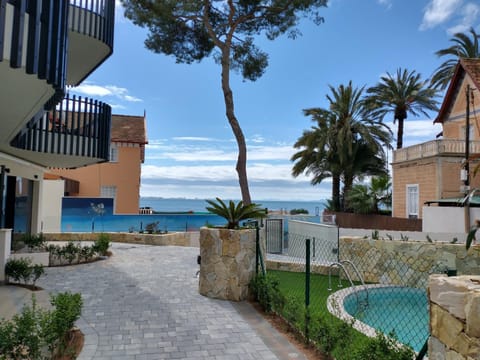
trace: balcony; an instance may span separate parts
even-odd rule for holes
[[[26,1],[0,0],[0,76],[2,80],[0,88],[0,113],[2,121],[2,130],[0,134],[0,145],[7,143],[22,129],[26,122],[40,110],[49,101],[55,103],[64,97],[66,63],[65,56],[67,45],[66,21],[68,12],[68,3],[64,1],[45,0],[41,1]]]
[[[435,140],[396,150],[393,153],[393,163],[397,163],[422,159],[437,156],[454,156],[461,157],[465,155],[465,140],[443,139],[439,140]],[[480,141],[470,141],[469,148],[470,154],[480,154]]]
[[[70,3],[68,17],[68,36],[69,42],[68,47],[67,84],[75,86],[82,81],[111,55],[113,51],[114,29],[115,0],[69,0]]]
[[[67,97],[51,111],[41,112],[30,120],[27,125],[10,143],[12,147],[9,153],[42,166],[60,168],[73,168],[106,161],[109,159],[111,116],[111,109],[109,105],[95,100],[75,96],[71,98]]]

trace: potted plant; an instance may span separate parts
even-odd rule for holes
[[[206,209],[210,212],[224,218],[227,223],[222,227],[203,227],[200,232],[200,250],[201,264],[199,278],[199,292],[203,295],[214,298],[237,301],[247,299],[249,284],[255,273],[256,241],[256,230],[240,227],[241,220],[266,218],[266,211],[256,204],[245,205],[241,200],[236,205],[232,200],[227,204],[218,197],[216,201],[206,200],[209,205]]]

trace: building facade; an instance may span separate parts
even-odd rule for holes
[[[469,191],[480,186],[480,175],[476,176],[475,171],[479,163],[480,145],[480,59],[461,59],[457,65],[456,69],[435,122],[442,124],[443,130],[438,139],[396,150],[393,154],[392,168],[393,174],[393,201],[392,216],[406,218],[422,218],[422,208],[426,203],[439,204],[438,200],[446,200],[451,199],[453,203],[459,199],[464,198]],[[469,144],[466,154],[467,144]]]
[[[8,228],[18,232],[42,232],[41,198],[44,174],[49,167],[73,168],[108,161],[110,143],[111,107],[93,99],[69,96],[66,91],[67,86],[77,86],[112,54],[113,48],[115,0],[91,0],[87,1],[63,0],[44,0],[30,1],[4,0],[0,3],[0,78],[3,82],[0,91],[0,228]]]
[[[69,170],[61,169],[52,169],[47,177],[51,178],[52,174],[65,181],[64,196],[87,197],[108,197],[114,199],[114,213],[119,214],[139,214],[139,206],[141,166],[145,158],[145,147],[147,143],[146,128],[146,120],[145,116],[112,115],[110,154],[110,161],[102,163]],[[78,186],[69,186],[73,181]]]

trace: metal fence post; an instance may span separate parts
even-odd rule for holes
[[[260,251],[259,232],[258,222],[257,221],[256,228],[256,250],[255,269],[256,275],[258,275],[259,261]]]
[[[311,240],[306,238],[306,245],[305,243],[306,248],[305,271],[305,333],[306,341],[309,342],[309,324],[310,316],[309,312],[310,296],[310,252]]]

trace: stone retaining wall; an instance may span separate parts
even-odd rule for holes
[[[353,261],[363,275],[366,282],[377,283],[383,283],[427,288],[428,273],[441,273],[454,270],[458,275],[467,274],[480,274],[480,247],[473,246],[467,253],[464,244],[432,243],[427,242],[407,241],[373,240],[369,239],[340,237],[340,259]],[[410,283],[404,283],[406,278]]]
[[[454,270],[458,275],[465,274],[480,274],[480,247],[474,246],[467,252],[464,244],[430,243],[423,241],[404,241],[374,240],[355,237],[341,237],[339,240],[340,260],[351,260],[358,268],[366,282],[400,285],[407,285],[415,287],[426,287],[429,273],[442,273],[448,270]],[[297,272],[305,272],[305,266],[300,257],[297,261],[267,260],[267,269]],[[311,267],[312,273],[328,274],[329,264],[318,264],[312,263]],[[354,275],[351,271],[352,277],[356,280]],[[405,283],[407,278],[409,283]]]
[[[199,247],[199,232],[184,232],[161,234],[149,234],[113,232],[105,233],[110,237],[110,241],[115,242],[164,246],[171,245],[176,246]],[[101,233],[43,233],[45,240],[50,241],[95,241]]]
[[[467,275],[455,277],[448,277],[440,275],[432,275],[429,280],[430,318],[430,325],[431,335],[429,339],[429,360],[436,360],[445,359],[466,360],[480,359],[480,276],[471,276]]]

